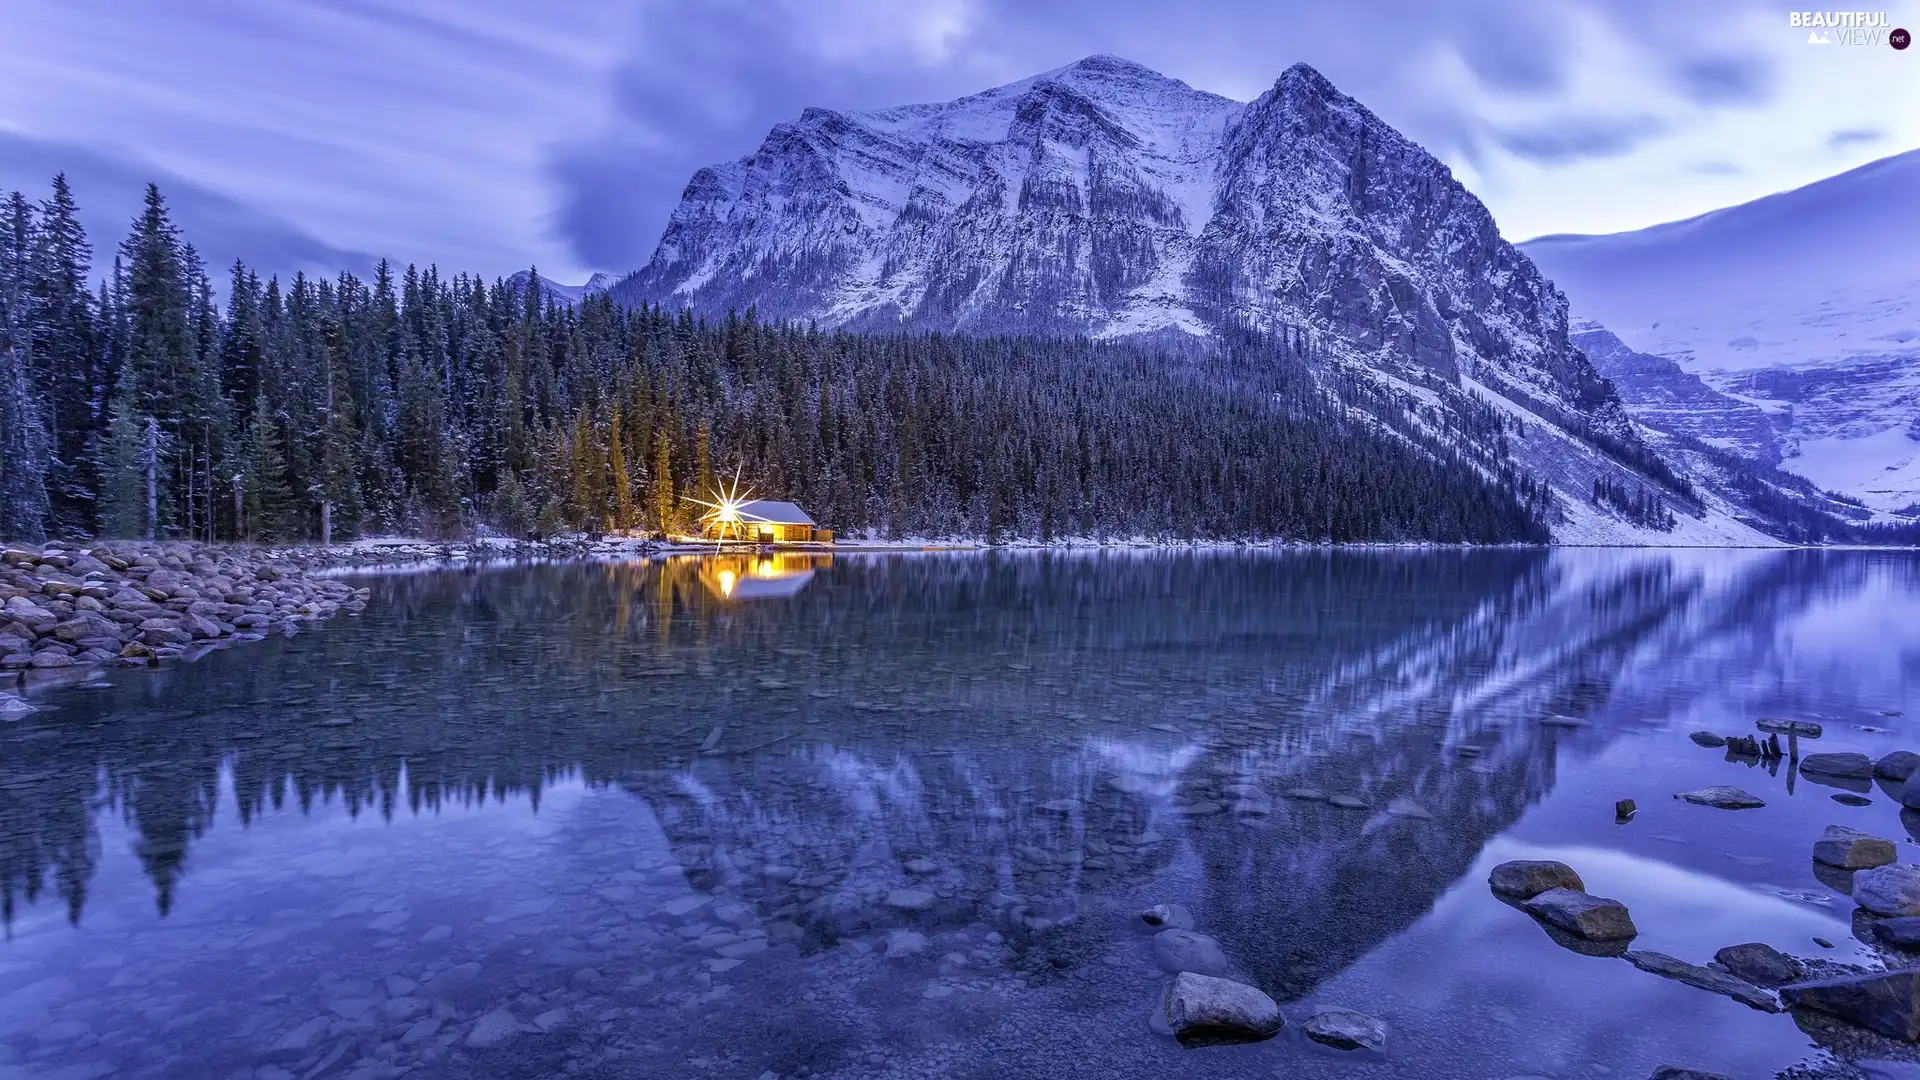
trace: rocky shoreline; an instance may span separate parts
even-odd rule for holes
[[[222,643],[297,632],[303,624],[364,609],[370,591],[320,573],[327,570],[437,556],[412,549],[276,549],[202,543],[113,541],[81,544],[9,544],[0,550],[0,671],[53,670],[100,664],[149,664]]]

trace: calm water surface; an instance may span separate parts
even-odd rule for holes
[[[1643,947],[1703,963],[1722,945],[1758,939],[1799,955],[1870,963],[1842,895],[1813,875],[1808,852],[1825,824],[1848,823],[1911,845],[1892,799],[1846,807],[1827,788],[1693,746],[1688,730],[1747,731],[1761,714],[1822,720],[1826,750],[1920,748],[1908,710],[1920,671],[1920,558],[1893,552],[1120,555],[906,555],[821,561],[704,560],[414,573],[375,578],[366,615],[158,671],[114,671],[101,684],[33,689],[37,712],[0,724],[0,1076],[40,1078],[595,1077],[1643,1077],[1665,1062],[1749,1077],[1827,1058],[1794,1021],[1566,948],[1485,888],[1491,865],[1518,856],[1562,858],[1633,911]],[[1290,1030],[1262,1045],[1185,1049],[1147,1024],[1163,985],[1137,911],[1161,901],[1186,903],[1240,976],[1283,1002]],[[1322,1004],[1372,1012],[1392,1027],[1384,1056],[1341,1054],[1304,1041],[1297,1026]],[[1746,786],[1769,805],[1739,814],[1677,803],[1672,793],[1714,783]],[[1296,787],[1359,797],[1367,810],[1286,797]],[[1616,826],[1611,804],[1634,796],[1639,818]]]

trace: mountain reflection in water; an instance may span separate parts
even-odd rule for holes
[[[301,997],[308,980],[377,980],[380,965],[412,965],[402,982],[477,961],[475,986],[429,999],[445,1029],[402,1043],[425,1011],[382,1023],[335,1015],[312,1050],[270,1059],[303,1070],[353,1035],[340,1065],[518,1076],[469,1040],[475,1013],[506,1008],[524,1028],[552,993],[565,1009],[694,1010],[715,1040],[741,1018],[704,997],[723,984],[774,990],[816,959],[907,929],[932,938],[954,992],[1009,993],[1085,976],[1137,944],[1121,911],[1166,898],[1191,902],[1242,976],[1285,1002],[1303,1001],[1425,918],[1461,883],[1572,764],[1601,770],[1622,744],[1704,709],[1816,714],[1898,700],[1920,640],[1898,613],[1920,584],[1911,555],[1837,552],[1653,553],[1499,551],[1474,553],[722,555],[624,563],[419,572],[376,578],[369,612],[308,635],[214,653],[192,666],[111,673],[109,687],[36,692],[38,711],[0,728],[0,884],[10,944],[0,947],[0,1065],[136,1067],[143,1045],[185,1024],[204,1057],[149,1063],[139,1075],[221,1075],[258,1066],[281,1033],[329,1005]],[[593,1042],[609,1060],[534,1039],[517,1051],[631,1075],[760,1074],[706,1049],[700,1034]],[[819,1029],[766,1068],[824,1072],[910,1052],[821,1018],[803,996],[753,1014]],[[259,1008],[207,1005],[206,1031],[195,1026],[186,974],[211,937],[268,992]],[[190,1010],[114,1032],[88,1018],[158,985]],[[1861,636],[1858,649],[1794,650],[1808,627]],[[656,912],[668,896],[719,915],[677,927]],[[59,1044],[31,1032],[85,1020],[89,1034]],[[1878,624],[1846,631],[1835,612],[1876,611]],[[435,923],[471,952],[432,953]],[[145,950],[171,958],[129,981]],[[1365,808],[1345,809],[1306,793],[1356,796]],[[699,992],[661,998],[677,973]],[[965,1043],[971,1029],[918,1019]]]

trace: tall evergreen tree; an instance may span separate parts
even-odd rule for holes
[[[30,288],[30,248],[33,229],[31,210],[23,195],[16,190],[0,209],[0,537],[41,538],[49,512],[48,487],[52,445],[41,410],[41,400],[34,378],[33,332],[35,313]]]
[[[50,197],[42,202],[34,235],[29,290],[37,313],[33,325],[35,362],[54,452],[47,479],[52,531],[61,536],[90,536],[97,527],[95,496],[99,477],[86,452],[99,419],[103,382],[90,279],[92,254],[67,177],[55,175]]]

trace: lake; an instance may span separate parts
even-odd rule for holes
[[[366,614],[164,668],[113,670],[91,684],[29,692],[37,711],[0,724],[0,1076],[29,1078],[606,1077],[1645,1077],[1665,1063],[1747,1077],[1827,1062],[1823,1032],[1562,944],[1487,889],[1490,867],[1509,858],[1559,858],[1630,908],[1644,948],[1704,964],[1719,947],[1752,940],[1836,963],[1878,962],[1854,932],[1845,884],[1815,876],[1809,852],[1824,826],[1845,823],[1913,847],[1896,801],[1862,784],[1870,805],[1842,805],[1842,790],[1693,744],[1689,731],[1751,732],[1762,715],[1822,722],[1818,751],[1920,748],[1910,717],[1920,676],[1920,556],[1900,552],[1515,550],[1470,552],[972,553],[701,558],[414,571],[375,576]],[[1281,1002],[1289,1027],[1269,1042],[1187,1049],[1148,1023],[1164,986],[1141,909],[1183,903],[1240,977]],[[1303,1039],[1300,1024],[1322,1005],[1368,1012],[1390,1027],[1385,1053],[1335,1051]],[[1764,809],[1727,812],[1671,798],[1707,784],[1736,784],[1766,799]],[[1630,796],[1640,813],[1616,824],[1613,802]]]

